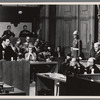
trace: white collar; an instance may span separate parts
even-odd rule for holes
[[[4,49],[7,47],[2,43],[3,44],[1,44]]]
[[[100,49],[98,52],[97,50],[97,54],[100,53]]]

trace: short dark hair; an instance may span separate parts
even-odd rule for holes
[[[28,26],[26,25],[24,25],[23,28]]]
[[[5,41],[6,39],[10,39],[6,36],[3,36],[2,39],[2,41]]]
[[[11,29],[11,25],[8,25],[7,28],[10,27]]]

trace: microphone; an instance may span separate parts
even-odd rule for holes
[[[3,49],[2,54],[3,59],[4,59],[5,51]]]

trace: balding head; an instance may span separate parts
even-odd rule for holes
[[[76,63],[76,58],[72,58],[72,60],[70,62],[70,66],[75,66],[77,62]]]
[[[95,59],[96,58],[93,57],[89,58],[87,62],[87,66],[91,66],[95,64]]]
[[[99,42],[95,42],[97,43],[94,43],[94,49],[97,53],[98,50],[100,50],[100,43]]]
[[[73,33],[73,35],[78,35],[78,31],[76,29]]]
[[[78,31],[76,29],[73,33],[73,37],[76,38],[78,37]]]

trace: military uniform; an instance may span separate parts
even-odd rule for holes
[[[77,57],[81,57],[82,49],[82,41],[79,39],[74,39],[73,42],[72,53],[72,57],[77,58]]]
[[[9,30],[6,30],[6,32],[5,30],[2,36],[2,37],[5,36],[9,38],[11,37],[15,37],[15,34]]]
[[[30,37],[34,37],[34,34],[27,30],[22,30],[19,35],[19,37],[25,37],[29,36]]]

